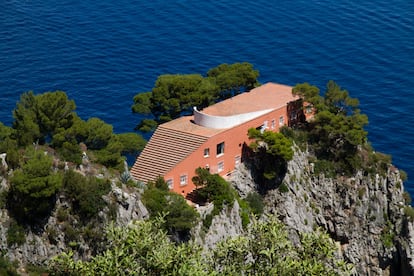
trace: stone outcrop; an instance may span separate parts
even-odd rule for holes
[[[313,172],[313,165],[309,160],[308,154],[296,149],[293,160],[288,163],[288,170],[282,183],[288,187],[287,193],[277,189],[269,190],[265,196],[266,207],[264,212],[276,214],[287,226],[290,230],[292,240],[297,240],[299,232],[308,232],[319,226],[327,231],[340,247],[340,255],[348,262],[353,264],[358,275],[413,275],[414,271],[413,251],[414,245],[414,227],[404,214],[405,203],[403,197],[403,187],[398,170],[390,165],[386,174],[364,175],[361,171],[351,178],[341,177],[333,179],[326,177],[322,174],[317,176]],[[255,185],[248,170],[242,169],[235,176],[232,181],[237,190],[247,193]]]
[[[22,267],[29,263],[37,265],[43,265],[54,256],[66,251],[75,245],[77,248],[75,257],[79,259],[89,259],[94,252],[81,236],[76,244],[72,245],[65,240],[66,230],[67,225],[65,221],[59,221],[58,209],[64,210],[70,207],[63,196],[57,199],[55,208],[48,220],[41,229],[24,229],[25,233],[25,242],[20,245],[7,245],[7,233],[12,219],[9,215],[7,209],[0,209],[0,248],[11,261],[17,261]],[[112,191],[107,195],[103,197],[110,207],[112,205],[115,209],[116,215],[116,219],[115,223],[120,226],[126,225],[133,220],[145,219],[149,217],[149,213],[141,201],[141,192],[135,188],[122,187],[122,188],[112,185]],[[102,232],[98,235],[104,235],[103,231],[105,226],[109,221],[108,215],[109,211],[108,206],[98,215],[104,223],[101,226]],[[0,192],[8,189],[7,180],[0,177],[0,181],[1,185]]]
[[[226,239],[240,235],[243,231],[242,223],[240,213],[240,207],[237,201],[234,201],[233,206],[228,206],[224,208],[219,214],[213,217],[212,222],[210,226],[206,232],[203,228],[203,223],[201,220],[198,225],[193,229],[192,234],[195,240],[195,242],[203,246],[206,251],[214,247],[217,243]],[[214,207],[213,203],[210,203],[209,205],[201,207],[197,207],[199,212],[202,220],[206,217],[205,216],[211,213]]]

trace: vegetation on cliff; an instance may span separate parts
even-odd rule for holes
[[[51,273],[58,275],[134,274],[151,275],[217,275],[221,274],[230,275],[319,275],[348,274],[350,268],[345,262],[336,260],[336,249],[330,236],[344,242],[331,229],[329,235],[315,226],[314,231],[307,234],[299,232],[294,244],[288,237],[288,229],[274,216],[265,216],[255,220],[264,213],[263,196],[278,186],[277,193],[288,196],[295,186],[309,183],[310,178],[319,176],[341,179],[358,171],[367,175],[388,172],[391,160],[389,156],[373,151],[367,140],[366,126],[368,119],[358,108],[358,100],[350,97],[347,91],[330,81],[324,94],[320,95],[319,89],[306,83],[296,85],[293,91],[312,107],[313,119],[293,128],[283,127],[281,133],[253,130],[247,133],[252,140],[248,161],[252,163],[250,167],[256,173],[257,189],[241,199],[233,187],[220,176],[199,168],[192,181],[197,185],[196,196],[203,204],[213,203],[214,207],[202,220],[206,232],[212,223],[213,218],[238,203],[244,234],[225,240],[206,253],[192,240],[191,231],[199,221],[200,215],[179,195],[169,192],[166,182],[161,178],[143,187],[132,182],[128,173],[123,171],[122,153],[140,151],[146,142],[135,133],[114,134],[112,127],[98,118],[83,120],[76,115],[75,104],[62,90],[36,95],[31,92],[24,93],[13,112],[14,118],[13,127],[8,127],[0,123],[0,151],[7,153],[6,160],[10,170],[1,167],[1,176],[8,181],[0,192],[0,203],[9,210],[12,217],[8,220],[7,243],[10,248],[25,244],[25,234],[31,229],[37,232],[44,232],[51,244],[58,244],[58,232],[62,230],[67,252],[53,259],[49,267]],[[154,129],[158,124],[191,112],[192,106],[204,107],[257,86],[258,73],[249,63],[237,63],[232,65],[224,64],[210,70],[205,77],[198,75],[161,75],[150,92],[138,94],[134,98],[133,112],[151,114],[152,119],[144,119],[138,127],[141,131]],[[101,235],[104,224],[115,220],[119,206],[114,203],[116,195],[109,193],[117,185],[138,194],[149,212],[150,220],[131,223],[128,227],[108,226],[106,236]],[[288,187],[283,181],[294,152],[292,148],[294,144],[301,146],[311,157],[308,179],[295,179],[296,175],[290,177],[293,184]],[[387,227],[380,231],[382,244],[391,247],[396,243],[396,229],[384,215]],[[325,212],[304,193],[303,200],[309,209],[318,214]],[[7,259],[0,259],[0,270],[14,271]],[[87,249],[94,256],[87,261],[76,261]],[[365,200],[367,188],[358,187],[358,200]],[[54,224],[43,228],[52,213],[56,219]],[[406,205],[405,214],[414,217],[412,209]],[[374,221],[382,219],[370,213],[365,216]],[[337,188],[341,193],[352,186]],[[375,194],[370,200],[374,202],[379,195]]]
[[[73,261],[73,253],[63,254],[55,258],[50,264],[50,269],[57,275],[200,275],[341,275],[346,275],[350,273],[351,267],[343,262],[335,262],[334,255],[336,248],[332,241],[327,234],[320,231],[301,235],[300,244],[294,245],[288,238],[288,232],[284,225],[274,217],[270,217],[263,221],[254,221],[246,233],[240,236],[223,241],[211,251],[203,253],[201,247],[191,242],[178,244],[172,243],[166,232],[161,228],[164,223],[162,216],[156,220],[135,222],[127,227],[108,227],[107,233],[110,246],[101,254],[95,256],[89,261]]]
[[[134,98],[134,103],[132,107],[133,112],[142,114],[151,115],[153,119],[144,119],[137,125],[136,129],[146,132],[154,130],[158,124],[169,121],[184,115],[192,114],[192,107],[203,108],[219,101],[249,90],[257,86],[259,73],[251,64],[244,62],[245,63],[223,64],[209,70],[206,77],[198,74],[176,75],[162,75],[158,77],[152,90],[144,93],[138,93]]]

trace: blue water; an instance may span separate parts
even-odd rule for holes
[[[36,93],[63,89],[77,104],[77,112],[84,119],[95,116],[113,125],[116,132],[130,132],[142,117],[130,112],[134,94],[151,90],[158,75],[169,73],[204,73],[221,63],[250,62],[260,71],[260,82],[271,81],[292,85],[307,81],[323,89],[330,78],[361,100],[361,110],[369,116],[369,138],[376,150],[391,154],[396,166],[406,171],[411,179],[406,184],[406,189],[414,196],[414,165],[411,158],[414,154],[414,60],[414,0],[387,0],[355,1],[317,0],[194,1],[177,0],[133,1],[18,0],[0,0],[0,121],[11,126],[13,109],[21,93],[32,90]]]

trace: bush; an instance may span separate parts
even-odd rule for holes
[[[10,246],[15,245],[19,245],[17,246],[24,244],[26,240],[25,230],[23,226],[19,225],[15,220],[11,219],[9,227],[7,231],[7,245]]]
[[[253,213],[254,214],[258,216],[262,215],[264,210],[264,205],[262,196],[256,192],[252,192],[248,194],[245,200],[247,201]]]
[[[286,193],[290,190],[289,189],[285,183],[281,183],[283,184],[280,184],[279,189],[280,192],[282,193]]]
[[[106,194],[110,191],[111,187],[109,180],[105,180],[90,176],[89,177],[85,177],[80,174],[71,170],[65,173],[63,183],[64,192],[67,196],[72,202],[72,208],[75,213],[79,214],[84,221],[86,221],[96,216],[99,211],[102,210],[105,205],[105,201],[103,200],[102,196]]]
[[[404,209],[404,214],[411,220],[409,221],[414,221],[414,208],[410,206],[405,206]]]
[[[15,276],[19,276],[18,272],[17,274],[16,266],[11,263],[5,256],[1,255],[0,256],[0,275]]]
[[[400,177],[403,182],[406,182],[408,180],[408,176],[406,172],[405,171],[400,169],[399,172],[400,170]]]
[[[161,215],[165,215],[164,219],[165,219],[163,226],[165,230],[167,230],[170,235],[177,235],[181,238],[185,239],[188,238],[189,232],[194,225],[198,217],[198,214],[191,206],[190,207],[182,196],[165,190],[161,184],[159,188],[154,185],[149,185],[149,187],[142,196],[142,201],[149,211],[151,218],[156,218]],[[162,181],[157,180],[157,183],[161,183]]]
[[[410,194],[406,191],[404,191],[403,194],[403,198],[406,205],[411,205],[412,200]]]
[[[335,164],[332,162],[327,160],[321,159],[323,160],[316,160],[314,168],[314,173],[317,175],[323,174],[327,177],[331,177],[335,176]]]

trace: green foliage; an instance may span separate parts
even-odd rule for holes
[[[20,99],[13,113],[14,120],[13,127],[16,131],[15,135],[20,145],[25,146],[37,141],[43,143],[47,140],[53,137],[53,135],[61,129],[70,128],[73,125],[74,111],[76,107],[74,101],[68,99],[66,93],[61,91],[56,91],[54,92],[48,92],[38,95],[34,95],[33,92],[29,92],[22,94]]]
[[[13,129],[4,125],[1,121],[0,124],[0,146],[6,139],[11,137],[13,132]],[[0,151],[3,152],[5,151],[3,147],[0,147],[1,150]]]
[[[314,173],[317,175],[323,174],[327,177],[333,177],[335,174],[335,164],[331,161],[320,159],[321,160],[316,160],[314,164]]]
[[[117,135],[119,141],[122,145],[122,152],[125,153],[136,153],[143,150],[144,146],[145,148],[146,141],[143,137],[135,133],[123,133],[121,134],[117,134],[116,137]]]
[[[263,213],[264,209],[264,205],[262,196],[256,192],[252,192],[248,194],[245,200],[247,201],[254,215],[255,214],[257,216],[261,216]]]
[[[105,206],[105,202],[102,197],[110,191],[110,184],[109,180],[100,179],[90,176],[86,177],[76,172],[70,170],[65,173],[63,180],[63,190],[65,194],[72,203],[72,208],[82,219],[86,221],[95,217],[100,210]]]
[[[19,221],[25,221],[31,223],[37,219],[41,219],[48,214],[54,205],[54,199],[55,195],[59,190],[62,184],[62,176],[58,173],[52,172],[52,158],[46,155],[42,151],[26,150],[27,160],[20,169],[15,170],[14,174],[10,180],[10,187],[8,203],[12,212]]]
[[[108,167],[112,167],[116,168],[121,169],[123,164],[123,158],[121,155],[122,150],[123,146],[121,142],[119,140],[117,136],[113,135],[111,139],[110,139],[105,147],[99,150],[94,151],[94,154],[96,158],[96,162]]]
[[[134,133],[114,134],[112,125],[106,123],[98,118],[90,118],[86,121],[81,120],[74,111],[76,107],[73,100],[69,100],[64,92],[59,91],[35,95],[31,92],[23,93],[13,113],[14,119],[12,130],[0,124],[0,130],[4,130],[4,134],[0,134],[0,150],[3,148],[7,149],[12,157],[16,157],[14,151],[18,147],[12,145],[14,137],[20,147],[33,144],[32,143],[49,144],[54,148],[62,159],[78,164],[82,162],[79,144],[84,143],[89,150],[95,151],[96,161],[108,167],[116,167],[120,166],[123,160],[120,154],[141,151],[145,144],[145,140],[140,136]]]
[[[411,206],[404,206],[404,214],[408,217],[411,222],[414,221],[414,208]]]
[[[0,256],[0,275],[9,276],[19,276],[18,272],[17,274],[16,266],[12,263],[2,254]]]
[[[408,180],[408,176],[406,172],[404,170],[400,169],[399,171],[400,173],[400,177],[403,182],[407,181]]]
[[[190,207],[182,196],[168,191],[168,187],[165,182],[158,179],[155,184],[149,185],[142,196],[142,200],[144,204],[150,212],[151,218],[155,219],[162,215],[164,215],[165,220],[163,220],[163,229],[167,230],[170,235],[177,235],[181,238],[186,239],[188,236],[191,229],[194,225],[198,217],[198,213],[191,207]]]
[[[252,212],[248,202],[240,198],[237,198],[240,208],[240,215],[243,229],[246,229],[250,222],[250,216],[251,212]]]
[[[216,84],[220,87],[220,93],[222,98],[226,98],[242,93],[240,92],[248,91],[254,88],[259,85],[257,79],[259,76],[259,72],[256,70],[254,70],[252,64],[245,62],[244,63],[222,64],[208,71],[207,76],[214,79]]]
[[[278,188],[280,192],[285,193],[289,192],[289,189],[286,184],[282,182],[279,186]]]
[[[223,204],[232,205],[234,201],[235,197],[235,192],[227,181],[224,180],[220,175],[216,174],[212,174],[206,169],[202,168],[198,168],[196,171],[197,176],[193,177],[193,183],[196,183],[197,189],[197,194],[202,200],[210,202],[212,201],[217,209],[221,211]]]
[[[262,132],[259,130],[252,128],[248,130],[249,138],[254,140],[250,145],[250,147],[255,153],[254,157],[255,161],[253,166],[254,174],[258,176],[256,180],[260,185],[261,192],[265,192],[269,189],[273,188],[282,180],[287,168],[287,162],[293,158],[293,142],[281,133],[277,133],[269,131]]]
[[[411,195],[406,191],[404,191],[403,194],[403,198],[406,205],[411,205],[412,201]]]
[[[113,134],[113,129],[112,125],[106,123],[100,119],[95,117],[88,119],[85,124],[84,128],[81,134],[84,138],[84,143],[87,145],[88,149],[95,150],[99,150],[105,148],[108,144]]]
[[[381,234],[381,240],[384,246],[384,247],[389,248],[393,247],[394,245],[395,232],[393,231],[393,227],[391,221],[388,220]]]
[[[64,160],[72,162],[78,165],[82,164],[82,154],[80,146],[78,144],[74,143],[67,142],[63,142],[62,146],[61,147],[57,149],[57,154],[58,152],[60,158]]]
[[[24,244],[26,240],[26,235],[24,227],[19,224],[13,219],[11,219],[7,231],[7,244],[9,247],[15,245],[19,246]]]
[[[107,237],[110,242],[108,249],[101,254],[94,257],[88,262],[78,261],[74,261],[72,252],[62,254],[53,259],[50,264],[50,269],[57,275],[164,275],[205,275],[205,269],[206,265],[202,262],[201,253],[201,248],[193,243],[186,243],[176,244],[171,242],[166,232],[162,230],[162,225],[166,224],[161,218],[148,221],[137,221],[131,224],[127,227],[115,227],[111,225],[106,232]]]
[[[55,275],[349,275],[351,270],[350,266],[342,261],[336,261],[333,257],[336,248],[332,241],[327,234],[319,230],[312,233],[300,235],[300,246],[294,246],[288,238],[288,234],[283,224],[274,217],[270,217],[265,221],[255,221],[247,233],[237,237],[228,239],[220,243],[210,251],[203,253],[200,247],[191,242],[178,244],[171,242],[166,233],[162,228],[164,222],[162,218],[146,221],[137,221],[127,227],[119,227],[109,226],[106,232],[110,243],[104,252],[94,257],[89,261],[74,261],[72,252],[62,254],[52,259],[48,266]]]
[[[293,156],[293,151],[292,147],[293,145],[292,141],[285,136],[281,133],[278,133],[270,131],[266,131],[262,132],[259,130],[252,128],[248,130],[248,134],[250,139],[256,139],[252,144],[252,149],[256,148],[261,147],[261,143],[264,143],[263,147],[265,148],[267,153],[273,156],[282,158],[286,162],[292,160]]]
[[[143,131],[150,131],[154,130],[157,124],[172,120],[182,115],[191,114],[193,107],[203,108],[221,100],[251,89],[257,86],[258,71],[254,70],[251,64],[247,63],[236,63],[231,65],[223,64],[210,70],[205,78],[199,74],[177,75],[163,75],[159,76],[155,83],[154,87],[151,91],[137,94],[134,98],[134,103],[132,107],[133,112],[147,115],[151,114],[154,119],[144,119],[141,123],[137,125],[136,129]]]
[[[158,125],[157,121],[156,121],[152,119],[143,119],[135,128],[135,130],[138,130],[144,132],[148,132],[155,131]]]
[[[315,109],[316,113],[313,119],[305,126],[308,133],[308,142],[318,159],[333,162],[333,166],[334,174],[339,173],[351,174],[363,166],[363,161],[359,155],[358,147],[367,143],[367,132],[363,129],[368,123],[368,119],[366,115],[360,113],[358,100],[350,97],[348,92],[332,81],[328,81],[327,88],[324,97],[319,95],[319,89],[306,83],[296,85],[293,89],[293,93],[303,97],[304,101],[311,103]]]
[[[272,217],[267,222],[255,222],[252,226],[248,235],[230,239],[219,244],[214,251],[211,265],[221,274],[226,275],[320,275],[349,274],[350,268],[346,266],[336,271],[329,266],[328,263],[334,262],[333,257],[335,247],[328,235],[318,230],[315,232],[301,235],[301,246],[296,247],[289,241],[287,232],[283,225],[276,219]]]

